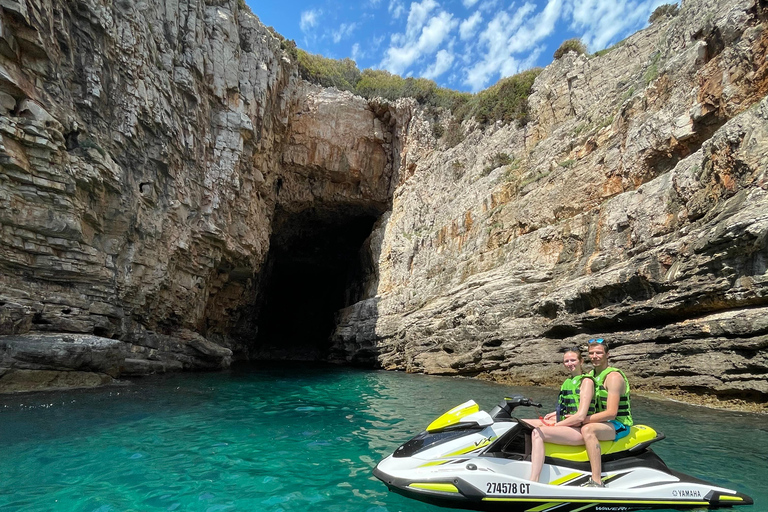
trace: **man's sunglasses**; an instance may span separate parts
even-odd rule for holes
[[[602,344],[604,343],[604,339],[600,338],[595,338],[597,339],[592,339],[588,340],[588,344],[594,344],[592,343]]]

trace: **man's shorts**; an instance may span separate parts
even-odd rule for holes
[[[626,436],[630,433],[630,428],[616,420],[610,420],[607,422],[614,426],[616,433],[614,441],[618,440]]]

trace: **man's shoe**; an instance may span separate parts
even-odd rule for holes
[[[593,487],[604,488],[605,486],[606,485],[601,482],[597,482],[590,478],[588,482],[582,485],[582,487]]]

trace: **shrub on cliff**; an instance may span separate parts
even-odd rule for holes
[[[651,24],[663,18],[672,17],[676,16],[679,11],[679,6],[676,4],[665,4],[659,6],[653,11],[648,20]]]
[[[535,68],[520,73],[516,75],[502,79],[494,85],[476,94],[466,105],[459,109],[458,116],[463,119],[472,117],[482,124],[489,124],[496,121],[509,122],[516,121],[521,124],[526,124],[528,113],[528,99],[535,79],[541,72],[542,68]]]
[[[574,38],[564,41],[560,46],[555,52],[553,56],[555,60],[559,59],[567,53],[571,51],[575,52],[578,54],[587,54],[587,49],[580,39]]]
[[[299,71],[302,78],[310,82],[321,85],[325,87],[335,87],[338,89],[354,92],[356,84],[360,81],[361,74],[355,63],[352,59],[347,58],[339,60],[327,58],[320,55],[310,54],[298,48],[297,55]]]
[[[378,96],[391,100],[407,97],[412,97],[420,104],[453,110],[470,99],[470,94],[439,87],[434,81],[423,78],[403,78],[383,70],[366,69],[362,73],[361,78],[355,88],[355,92],[363,97],[370,98]]]

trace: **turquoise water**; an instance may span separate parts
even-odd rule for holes
[[[505,395],[520,393],[554,405],[555,390],[540,388],[518,388],[470,380],[320,366],[266,366],[215,373],[184,374],[146,378],[127,386],[55,393],[38,393],[0,398],[0,511],[248,511],[419,512],[444,510],[395,495],[370,474],[375,464],[444,411],[472,397],[487,410]],[[745,492],[755,498],[755,506],[733,509],[742,512],[756,512],[768,509],[768,418],[756,415],[719,412],[675,403],[633,399],[633,414],[638,422],[650,424],[669,436],[653,447],[672,468]]]

